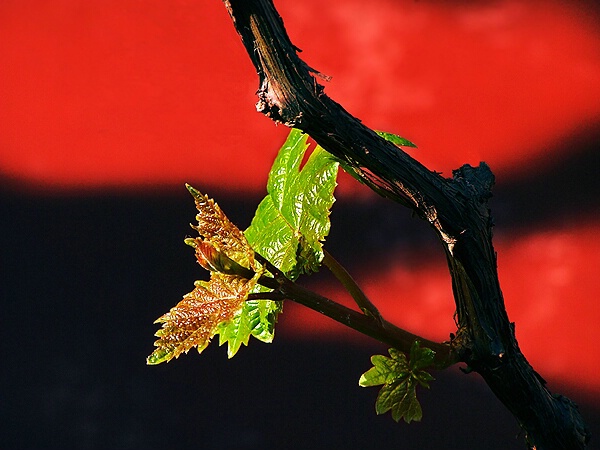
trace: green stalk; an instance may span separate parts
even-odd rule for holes
[[[384,320],[377,308],[368,298],[348,272],[330,253],[324,250],[324,257],[322,262],[342,284],[355,301],[358,307],[362,310],[364,314],[368,315],[378,320],[383,325]]]

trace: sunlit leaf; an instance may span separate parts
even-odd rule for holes
[[[374,366],[360,377],[359,385],[365,387],[383,385],[378,395],[375,407],[377,414],[383,414],[391,410],[392,417],[396,422],[403,418],[406,423],[422,420],[422,410],[416,396],[416,389],[418,385],[428,388],[429,382],[435,379],[423,369],[432,365],[435,352],[427,348],[421,348],[418,341],[414,341],[410,351],[410,359],[405,354],[393,348],[389,349],[390,357],[375,355],[370,359]]]
[[[228,357],[232,358],[237,352],[242,345],[248,345],[249,337],[253,336],[263,342],[268,343],[272,342],[274,335],[274,328],[277,316],[282,308],[282,302],[277,301],[265,300],[257,301],[253,300],[244,302],[242,307],[231,321],[220,324],[218,332],[219,336],[219,345],[228,344]],[[255,292],[259,286],[255,286]]]
[[[257,282],[255,278],[249,280],[241,277],[230,275],[213,275],[209,282],[196,281],[196,288],[184,297],[182,301],[154,323],[162,323],[162,328],[155,334],[159,338],[155,343],[156,349],[147,359],[147,364],[158,364],[178,357],[183,353],[187,353],[191,348],[196,347],[198,352],[202,352],[210,342],[211,338],[216,334],[219,324],[231,320],[244,304],[249,292]]]
[[[371,357],[371,360],[373,367],[363,374],[359,381],[360,386],[367,387],[391,383],[404,374],[407,374],[406,368],[408,367],[407,359],[405,354],[400,352],[392,348],[389,351],[391,358],[381,355],[375,355]]]
[[[253,277],[255,273],[251,270],[243,266],[227,256],[226,254],[217,250],[211,243],[200,238],[188,238],[183,241],[189,245],[195,248],[197,260],[200,265],[207,270],[218,273],[241,276],[248,279]]]
[[[322,242],[329,232],[330,227],[329,214],[334,201],[333,192],[335,188],[338,164],[332,157],[319,146],[315,148],[302,169],[301,165],[307,146],[308,136],[294,129],[281,149],[270,172],[267,187],[268,194],[260,204],[250,227],[246,230],[245,234],[253,249],[266,258],[290,278],[295,279],[299,274],[317,271],[323,257]]]
[[[302,273],[317,271],[323,256],[322,242],[330,230],[329,211],[334,201],[333,192],[335,188],[338,165],[320,146],[316,147],[302,169],[301,165],[307,148],[307,135],[293,129],[278,154],[269,175],[267,187],[268,194],[259,205],[251,225],[245,232],[246,238],[253,249],[268,260],[289,278],[294,280]],[[219,328],[220,344],[228,342],[228,356],[233,357],[242,344],[247,345],[250,335],[264,342],[272,342],[274,335],[274,326],[282,307],[282,302],[269,300],[245,302],[239,313],[230,321]],[[260,292],[263,288],[256,286],[252,293]]]
[[[189,185],[185,185],[194,198],[198,213],[196,217],[198,225],[193,227],[201,237],[196,239],[199,245],[196,247],[198,256],[198,250],[201,246],[201,242],[207,242],[218,251],[245,267],[254,268],[254,253],[242,231],[228,219],[215,201]],[[199,263],[202,264],[202,254],[199,258]]]
[[[163,326],[157,333],[156,350],[148,359],[148,364],[155,364],[175,358],[193,347],[203,350],[215,334],[219,334],[219,343],[228,343],[228,356],[233,357],[242,345],[247,345],[251,335],[264,342],[271,342],[274,335],[274,326],[283,306],[280,301],[264,300],[246,301],[250,293],[256,294],[270,291],[255,282],[265,270],[255,260],[255,249],[288,277],[294,280],[299,274],[317,271],[323,256],[322,243],[330,228],[329,211],[334,201],[333,194],[338,165],[323,149],[317,146],[301,169],[302,160],[307,149],[307,136],[293,129],[276,159],[270,174],[267,188],[268,194],[258,207],[256,215],[246,233],[242,233],[226,216],[212,199],[187,185],[196,202],[198,226],[193,226],[200,236],[196,238],[186,238],[185,243],[195,248],[198,263],[211,272],[210,282],[197,282],[196,288],[168,313],[157,320]]]
[[[263,271],[254,260],[254,253],[247,241],[245,236],[225,215],[214,201],[190,186],[186,186],[196,201],[198,226],[193,226],[199,233],[199,238],[186,238],[185,243],[195,248],[196,256],[199,264],[211,272],[210,281],[198,281],[194,290],[188,294],[173,308],[166,314],[159,318],[155,323],[162,323],[162,328],[155,334],[159,338],[155,343],[156,349],[147,359],[148,364],[158,364],[173,359],[195,347],[201,352],[218,331],[220,325],[231,320],[243,309],[245,302]]]
[[[392,133],[380,131],[375,131],[379,136],[392,143],[397,146],[401,146],[417,148],[415,144],[408,140],[398,135]]]

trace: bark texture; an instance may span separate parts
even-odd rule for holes
[[[508,320],[497,274],[496,255],[492,243],[493,221],[487,204],[495,178],[484,162],[477,167],[466,165],[454,171],[452,178],[445,178],[431,171],[365,126],[324,93],[316,77],[320,75],[300,59],[271,0],[223,0],[259,77],[257,110],[273,120],[306,132],[325,149],[342,161],[344,168],[381,195],[409,207],[433,228],[444,247],[451,276],[456,307],[458,328],[451,342],[452,350],[469,368],[482,376],[495,394],[512,413],[525,431],[529,448],[551,450],[584,449],[590,438],[590,434],[575,404],[565,397],[553,394],[546,388],[544,380],[530,365],[520,350],[515,335],[515,325]]]

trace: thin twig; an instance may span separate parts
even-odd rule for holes
[[[324,257],[322,262],[342,284],[355,301],[358,307],[366,314],[378,320],[383,326],[384,320],[381,314],[373,303],[368,298],[352,277],[347,271],[330,253],[324,250]]]

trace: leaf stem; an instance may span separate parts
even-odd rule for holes
[[[383,319],[379,320],[371,316],[363,314],[307,289],[284,277],[273,278],[264,276],[259,279],[259,283],[278,292],[287,299],[303,305],[320,313],[361,333],[371,337],[403,352],[408,353],[415,341],[419,341],[422,346],[432,349],[435,353],[433,367],[437,369],[443,369],[458,362],[458,357],[453,350],[451,344],[434,342],[404,330]]]
[[[278,277],[285,277],[285,275],[267,259],[255,251],[254,254],[255,259],[263,265],[273,276]]]
[[[274,291],[270,292],[264,292],[252,293],[248,295],[247,300],[248,301],[261,300],[283,301],[286,298],[280,292]]]
[[[373,308],[368,310],[368,314],[363,314],[316,293],[288,279],[277,268],[261,255],[255,252],[255,257],[274,277],[263,275],[258,279],[258,283],[273,290],[273,292],[267,293],[271,298],[279,300],[286,299],[290,300],[314,310],[365,335],[369,336],[402,352],[409,353],[411,348],[415,341],[419,341],[422,347],[431,348],[435,353],[433,368],[442,369],[459,362],[458,356],[453,350],[451,344],[446,342],[442,343],[431,341],[402,329],[387,321],[377,312],[378,316],[372,314],[376,309],[352,279],[342,266],[329,255],[328,263],[332,263],[338,273],[342,275],[341,269],[346,275],[342,276],[344,287],[348,282],[355,295],[362,295],[361,302],[365,301]],[[257,294],[256,299],[260,296],[266,300],[265,294]]]
[[[324,255],[322,262],[342,284],[352,297],[360,309],[366,314],[378,320],[383,326],[384,320],[381,314],[373,303],[368,298],[352,277],[347,271],[330,253],[323,249]]]

